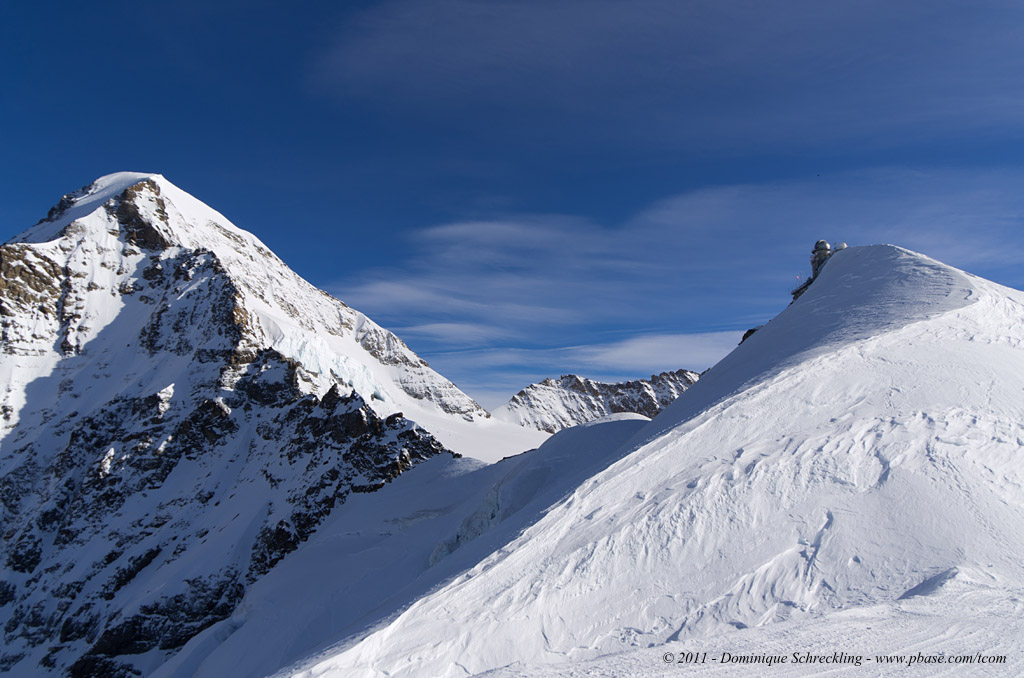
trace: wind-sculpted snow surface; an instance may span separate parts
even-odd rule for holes
[[[506,404],[494,411],[494,416],[523,426],[553,433],[560,430],[598,419],[609,414],[634,413],[654,418],[665,406],[670,404],[699,378],[699,374],[683,369],[672,372],[663,372],[645,379],[614,383],[599,382],[576,375],[564,375],[558,379],[547,379],[529,386],[518,393]]]
[[[540,665],[523,661],[480,674],[481,678],[638,678],[671,676],[749,678],[835,675],[874,678],[908,675],[956,678],[967,676],[1015,678],[1021,674],[1020,638],[1024,636],[1024,600],[1012,593],[1017,583],[986,577],[979,579],[962,575],[931,594],[855,607],[781,624],[768,624],[703,638],[691,638],[654,647],[633,649],[587,661]]]
[[[230,616],[247,589],[310,537],[333,510],[355,494],[374,492],[421,461],[450,452],[445,442],[490,459],[531,447],[520,428],[492,421],[477,404],[425,364],[394,335],[301,279],[255,238],[159,176],[123,173],[106,177],[60,201],[42,222],[0,247],[0,418],[0,627],[3,633],[0,670],[26,676],[46,671],[77,676],[115,676],[148,673],[204,629]],[[473,445],[493,431],[498,439],[477,449]]]
[[[888,628],[903,628],[908,646],[940,648],[942,629],[934,613],[914,616],[922,601],[937,600],[928,610],[951,607],[949,600],[993,602],[993,589],[1018,603],[999,607],[1001,619],[1014,619],[1024,593],[1024,459],[1024,294],[992,284],[897,247],[875,245],[836,253],[806,294],[737,349],[624,445],[622,459],[587,480],[509,544],[361,638],[296,670],[300,676],[464,676],[495,670],[495,675],[553,675],[585,675],[554,667],[594,659],[595,676],[628,665],[629,675],[664,675],[663,652],[641,652],[641,648],[723,647],[734,633],[740,648],[754,629],[803,628],[817,643],[827,638],[822,621],[863,608],[883,617]],[[962,651],[977,609],[962,614],[955,650]],[[612,654],[624,652],[634,659],[618,665]],[[991,629],[973,637],[992,638]],[[1019,620],[1007,630],[1019,634]]]

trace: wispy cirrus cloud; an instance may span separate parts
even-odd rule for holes
[[[570,351],[578,363],[586,366],[590,370],[601,370],[608,374],[622,375],[641,374],[658,371],[668,364],[693,365],[693,369],[699,370],[712,366],[739,344],[742,334],[739,330],[696,334],[651,334],[633,337],[602,345],[576,347]]]
[[[486,401],[498,389],[509,395],[533,380],[574,371],[598,379],[636,378],[667,369],[704,369],[732,350],[743,330],[762,323],[786,307],[789,290],[809,271],[808,256],[813,242],[820,238],[857,244],[894,243],[1013,286],[1024,286],[1018,262],[1024,257],[1024,174],[1013,172],[926,171],[889,168],[835,175],[811,181],[711,187],[675,195],[653,203],[617,225],[600,225],[579,216],[525,215],[445,224],[410,233],[408,255],[391,266],[330,285],[333,292],[399,333],[444,374]]]
[[[443,342],[451,347],[476,346],[493,342],[497,340],[504,340],[520,338],[516,333],[508,329],[479,323],[457,322],[438,322],[392,328],[403,337],[426,338]]]
[[[584,371],[598,378],[628,378],[665,370],[664,365],[691,363],[699,370],[715,363],[739,343],[742,332],[726,331],[694,334],[651,334],[602,343],[548,348],[518,348],[506,347],[457,352],[458,358],[465,366],[477,368],[515,367],[522,369],[541,370],[548,376],[561,369],[562,373]]]

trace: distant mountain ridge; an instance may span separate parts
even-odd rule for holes
[[[609,414],[636,413],[652,418],[698,380],[698,373],[681,369],[653,375],[649,378],[616,383],[599,382],[572,374],[555,379],[549,378],[529,386],[519,392],[507,403],[493,412],[496,418],[550,433],[598,419]]]
[[[75,676],[124,676],[148,673],[202,629],[231,615],[247,589],[317,530],[324,519],[353,493],[373,492],[425,459],[458,451],[473,453],[473,437],[500,424],[513,434],[495,437],[513,453],[535,445],[515,437],[517,427],[493,421],[477,403],[433,370],[395,335],[302,279],[253,236],[157,174],[118,173],[63,197],[42,221],[0,247],[0,453],[0,626],[3,630],[0,670],[26,675],[45,670]]]

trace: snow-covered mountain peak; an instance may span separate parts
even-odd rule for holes
[[[82,189],[64,196],[39,223],[9,242],[44,243],[59,240],[105,242],[120,240],[141,250],[155,252],[176,248],[211,251],[233,273],[240,277],[251,273],[251,263],[270,267],[276,273],[288,267],[252,234],[235,226],[223,215],[179,188],[161,175],[130,172],[119,172],[102,177]]]
[[[398,338],[365,316],[303,280],[254,236],[158,174],[124,172],[102,177],[80,191],[66,195],[43,221],[8,242],[9,259],[40,256],[51,264],[40,275],[50,279],[67,265],[91,286],[106,288],[112,295],[83,294],[75,321],[89,316],[90,322],[67,328],[65,350],[80,351],[112,320],[129,296],[150,304],[158,303],[153,291],[166,279],[179,280],[184,273],[183,258],[206,258],[211,274],[222,279],[227,287],[219,314],[228,316],[239,335],[238,351],[249,356],[266,347],[301,365],[302,387],[310,393],[322,394],[336,384],[356,389],[384,416],[400,411],[415,415],[458,451],[472,453],[466,445],[474,439],[449,422],[451,414],[468,422],[490,418],[480,406],[433,370]],[[508,449],[486,454],[495,458],[531,446],[529,441],[513,440]],[[26,350],[37,353],[46,349],[36,346]],[[160,302],[174,306],[180,298]]]
[[[143,181],[160,177],[155,174],[131,172],[117,172],[100,178],[78,190],[64,195],[57,204],[52,207],[46,217],[33,227],[11,239],[9,242],[46,242],[59,237],[66,226],[77,219],[87,215],[128,188]]]
[[[818,359],[826,361],[838,351],[975,303],[980,295],[979,289],[991,284],[924,255],[893,245],[874,245],[847,248],[833,255],[805,294],[751,336],[717,364],[681,398],[671,405],[651,426],[667,429],[689,418],[731,394],[741,391],[758,382],[770,380],[795,365]]]
[[[9,242],[45,243],[66,236],[68,227],[75,223],[72,232],[98,238],[101,234],[97,228],[103,220],[85,219],[102,208],[117,215],[121,221],[119,225],[133,244],[149,249],[173,247],[207,248],[224,255],[228,241],[237,246],[251,245],[267,249],[251,234],[236,227],[221,214],[177,187],[158,173],[117,172],[99,178],[90,184],[63,197],[38,224],[14,238]],[[139,228],[144,223],[158,233],[145,236],[133,231],[132,227]],[[169,202],[173,213],[167,214]]]
[[[0,247],[0,464],[0,629],[0,670],[26,676],[48,668],[75,676],[127,676],[148,672],[204,628],[230,616],[246,589],[307,540],[348,496],[387,491],[389,482],[425,460],[458,452],[492,461],[536,446],[546,436],[491,419],[472,399],[431,369],[396,336],[299,277],[256,238],[157,174],[119,173],[64,197],[43,221]]]

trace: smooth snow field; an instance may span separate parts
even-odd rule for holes
[[[633,425],[627,441],[582,437],[574,451],[583,466],[589,454],[608,461],[578,481],[548,484],[566,491],[509,541],[464,570],[475,555],[463,547],[421,569],[450,568],[432,589],[365,616],[366,631],[332,622],[331,614],[345,615],[346,601],[334,593],[351,571],[327,566],[316,545],[331,539],[325,534],[285,559],[293,578],[279,582],[281,597],[293,586],[320,590],[334,612],[303,617],[326,640],[334,623],[336,647],[323,646],[280,676],[535,676],[790,675],[849,672],[860,675],[1018,675],[1024,668],[1024,459],[1024,296],[895,246],[872,246],[836,253],[807,293],[716,366],[654,421]],[[911,655],[922,657],[915,667],[887,668],[877,664],[711,664],[722,654]],[[924,664],[927,656],[1005,654],[1003,664]],[[476,521],[477,545],[502,543],[500,515]],[[666,653],[708,652],[709,666],[665,664]],[[375,585],[391,592],[409,581],[382,569]],[[286,606],[278,628],[291,629],[301,611]],[[259,642],[277,643],[271,623]]]

